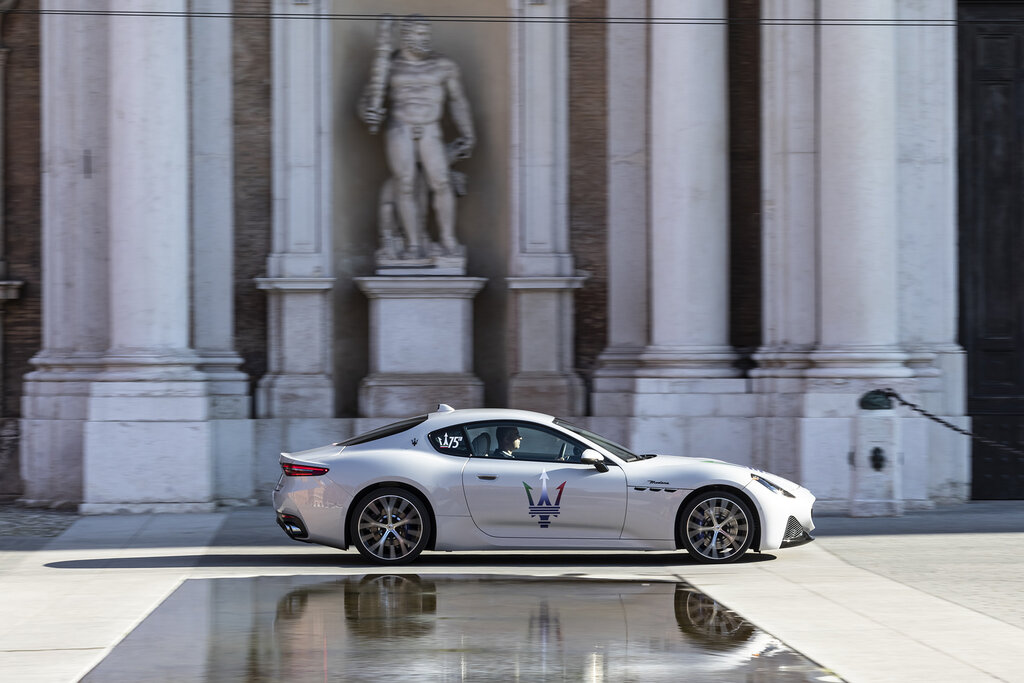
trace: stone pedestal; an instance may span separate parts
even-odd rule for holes
[[[852,477],[850,515],[855,517],[900,516],[904,510],[901,490],[902,476],[901,429],[902,423],[893,410],[871,410],[861,412],[854,421],[854,440],[855,447],[852,458]]]
[[[514,371],[510,379],[508,407],[520,408],[564,416],[575,416],[584,414],[585,392],[582,380],[573,370],[574,306],[573,297],[575,290],[582,286],[584,277],[529,277],[507,278],[507,284],[515,299],[515,325],[517,338]]]
[[[448,276],[424,277],[415,276],[401,277],[378,276],[355,278],[356,283],[370,301],[370,374],[362,381],[359,392],[360,414],[365,417],[406,416],[433,410],[439,402],[458,408],[483,406],[483,384],[472,372],[473,343],[472,304],[475,296],[485,284],[485,278]]]

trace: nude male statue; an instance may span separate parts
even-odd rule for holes
[[[450,162],[469,156],[475,144],[475,135],[468,101],[463,91],[458,67],[452,60],[431,50],[431,25],[420,15],[410,15],[400,22],[401,47],[392,54],[390,46],[390,18],[383,18],[379,27],[377,55],[359,105],[359,116],[375,132],[385,122],[386,158],[392,177],[394,201],[405,238],[405,249],[400,258],[412,259],[424,257],[427,238],[422,229],[424,222],[417,194],[417,177],[422,172],[431,193],[434,215],[438,228],[440,245],[445,255],[459,255],[462,249],[455,237],[455,191],[452,185]],[[442,122],[446,100],[458,137],[447,146],[443,139]]]

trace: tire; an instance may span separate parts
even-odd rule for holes
[[[683,547],[698,562],[710,564],[723,564],[733,562],[741,558],[750,547],[756,528],[756,521],[746,503],[736,495],[725,491],[707,491],[696,496],[683,507],[679,519],[679,531]]]
[[[359,552],[372,562],[383,565],[398,565],[412,562],[425,548],[432,533],[432,520],[426,505],[419,496],[402,488],[390,487],[369,491],[356,502],[350,522],[349,537]]]

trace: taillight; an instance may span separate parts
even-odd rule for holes
[[[330,468],[290,463],[286,462],[282,462],[281,467],[285,475],[290,476],[318,476],[326,474]]]

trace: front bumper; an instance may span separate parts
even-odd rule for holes
[[[785,548],[794,547],[806,544],[815,540],[810,534],[810,529],[805,528],[796,517],[790,516],[788,520],[785,532],[780,547]]]

